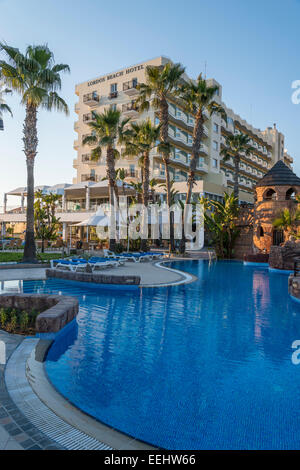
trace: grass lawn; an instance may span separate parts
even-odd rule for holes
[[[5,252],[0,252],[0,263],[11,262],[15,262],[22,261],[23,256],[23,252],[22,251],[16,252],[7,252],[3,251]],[[61,258],[61,253],[42,253],[44,254],[39,253],[37,256],[40,261],[41,259],[44,263],[52,259],[57,259]]]

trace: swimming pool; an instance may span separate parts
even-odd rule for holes
[[[300,305],[288,298],[287,275],[268,273],[267,269],[244,267],[240,262],[220,262],[210,265],[206,262],[173,263],[172,267],[197,275],[199,279],[191,284],[167,288],[150,288],[133,291],[117,291],[57,280],[24,282],[24,291],[57,292],[76,295],[80,301],[80,312],[76,320],[59,334],[48,354],[46,368],[50,380],[63,395],[84,411],[114,428],[154,445],[169,449],[300,449],[300,368],[291,363],[293,341],[300,338]]]

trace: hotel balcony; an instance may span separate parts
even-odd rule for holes
[[[153,170],[153,177],[159,179],[165,180],[166,176],[165,175],[165,171],[157,168]]]
[[[87,182],[89,181],[94,182],[98,182],[99,180],[99,179],[98,175],[90,174],[84,174],[82,175],[81,176],[81,182]]]
[[[135,117],[139,115],[138,109],[134,101],[131,102],[126,104],[123,104],[122,107],[122,113],[126,116],[132,118],[130,117]]]
[[[113,92],[109,93],[109,99],[113,99],[118,97],[118,91]]]
[[[79,146],[79,143],[77,139],[74,141],[74,142],[73,146],[74,150],[78,150]]]
[[[85,105],[92,106],[96,106],[99,104],[100,100],[100,98],[97,92],[91,92],[93,93],[85,94],[83,97],[83,102]]]
[[[86,113],[88,114],[84,114],[83,117],[83,122],[86,123],[93,121],[95,121],[95,117],[94,117],[93,113]]]
[[[140,177],[140,175],[138,171],[136,170],[132,170],[128,169],[130,170],[125,170],[125,177],[128,178],[136,178],[136,179]]]
[[[181,153],[176,153],[170,158],[175,162],[180,163],[188,167],[189,166],[189,162],[185,156],[180,154]]]
[[[169,128],[169,132],[168,134],[172,139],[183,142],[185,145],[189,145],[186,138],[187,137],[182,134],[177,132],[175,133],[171,130]]]
[[[95,146],[96,144],[97,143],[93,144],[85,144],[83,143],[86,137],[89,137],[93,135],[91,134],[83,134],[82,137],[82,145],[84,145]]]
[[[73,159],[73,168],[77,168],[79,165],[77,157],[76,159]]]
[[[77,102],[74,107],[75,113],[79,114],[80,110],[80,106]]]
[[[76,121],[74,124],[74,130],[78,132],[79,126],[79,122]]]
[[[138,83],[137,80],[133,80],[123,83],[123,92],[129,96],[134,96],[139,94],[139,92],[136,87]]]
[[[201,151],[208,155],[209,154],[209,150],[207,146],[206,145],[202,143],[200,148],[200,152]]]
[[[197,165],[197,170],[207,173],[209,172],[209,168],[207,164],[204,162],[199,161]]]
[[[83,154],[81,157],[81,162],[85,164],[96,165],[97,165],[97,161],[92,159],[91,156],[91,154]]]

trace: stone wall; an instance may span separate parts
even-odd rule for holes
[[[42,294],[2,294],[0,297],[0,307],[9,308],[14,308],[18,310],[25,310],[30,311],[33,309],[41,312],[36,319],[36,332],[41,333],[58,332],[68,323],[72,321],[77,315],[79,307],[77,299],[69,296],[61,296]]]
[[[296,240],[294,241],[289,241],[285,242],[283,246],[271,246],[269,258],[269,264],[271,268],[289,270],[294,270],[294,263],[296,258],[300,258],[300,240]]]
[[[300,276],[294,276],[292,273],[289,277],[288,284],[288,290],[289,294],[296,298],[300,299]]]
[[[249,206],[244,206],[246,207],[241,206],[240,213],[239,217],[237,221],[237,225],[240,231],[240,233],[236,241],[234,249],[234,257],[237,259],[244,259],[248,255],[253,253],[253,215],[254,211],[253,207]]]
[[[54,269],[47,269],[46,274],[47,278],[56,278],[70,280],[75,281],[92,283],[101,284],[109,284],[130,285],[134,285],[139,286],[141,280],[140,276],[130,275],[127,276],[123,275],[111,275],[99,273],[95,273],[77,272],[62,270]]]

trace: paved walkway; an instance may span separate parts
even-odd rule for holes
[[[0,272],[0,282],[2,281],[13,280],[26,280],[45,279],[45,268],[35,268],[17,269],[13,268],[15,269],[1,269]]]
[[[19,345],[23,344],[24,336],[8,334],[0,329],[0,450],[50,450],[61,449],[62,447],[52,440],[44,433],[35,427],[23,413],[12,399],[7,390],[4,375],[5,365]],[[5,343],[5,354],[3,354],[3,346]]]
[[[124,266],[102,270],[103,274],[120,275],[137,275],[141,277],[141,286],[156,286],[172,283],[176,283],[182,280],[184,278],[179,273],[168,270],[155,265],[155,263],[147,262],[136,263],[134,262],[126,262]],[[0,281],[19,280],[26,280],[45,279],[46,277],[45,273],[46,269],[44,268],[28,268],[26,269],[4,269],[0,270]]]
[[[23,338],[18,335],[11,335],[5,332],[0,330],[0,450],[24,450],[20,443],[9,433],[10,427],[12,421],[9,416],[5,407],[4,404],[9,407],[9,404],[7,400],[7,393],[4,378],[4,372],[5,364],[14,350],[19,345]],[[21,440],[24,436],[24,441],[26,436],[22,435]],[[22,434],[21,432],[18,434]]]

